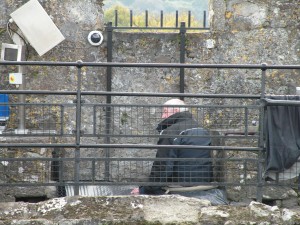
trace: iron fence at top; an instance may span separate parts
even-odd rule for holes
[[[119,15],[118,10],[115,10],[114,17],[114,23],[112,27],[115,29],[135,30],[134,29],[142,30],[146,29],[147,30],[173,30],[180,29],[180,28],[179,24],[184,21],[179,21],[179,14],[178,10],[175,11],[174,20],[174,26],[166,26],[164,23],[164,11],[162,10],[160,11],[159,18],[159,25],[157,26],[149,25],[149,11],[145,9],[144,18],[144,26],[137,25],[133,22],[135,22],[133,18],[133,10],[129,10],[129,24],[124,26],[124,25],[120,26],[119,23]],[[198,21],[192,16],[192,12],[189,9],[186,16],[187,20],[186,24],[187,24],[186,30],[207,30],[211,29],[207,26],[207,13],[204,9],[203,13],[202,26],[199,23],[199,26],[192,26],[192,23],[194,23]],[[151,19],[150,22],[151,24]]]

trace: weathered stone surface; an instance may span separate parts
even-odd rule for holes
[[[211,206],[209,201],[190,198],[174,195],[166,196],[126,196],[104,197],[78,197],[56,198],[44,202],[36,203],[0,203],[0,225],[13,224],[19,225],[32,224],[50,225],[91,224],[192,224],[204,224],[208,225],[233,224],[266,224],[291,225],[300,223],[300,214],[287,209],[280,209],[276,206],[272,207],[256,202],[252,202],[247,206]]]

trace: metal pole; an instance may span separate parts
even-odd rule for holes
[[[118,25],[118,12],[119,11],[115,10],[115,27],[119,26]]]
[[[160,26],[163,27],[163,11],[161,9],[161,15],[160,22]]]
[[[17,133],[26,133],[25,126],[25,105],[24,107],[25,101],[25,96],[24,94],[20,94],[19,96],[19,100],[20,104],[18,113],[19,121]],[[22,84],[20,84],[19,89],[20,90],[25,90],[26,86],[25,81],[24,70],[23,66],[18,66],[18,72],[22,74]]]
[[[148,27],[148,10],[146,10],[145,13],[145,27]]]
[[[258,180],[257,185],[257,189],[256,198],[258,202],[262,202],[263,198],[263,187],[264,183],[263,176],[263,166],[265,162],[264,158],[264,121],[265,107],[266,106],[262,105],[260,110],[259,133],[260,133],[259,138],[259,146],[262,150],[261,149],[258,153],[258,174],[257,178]],[[262,73],[261,82],[261,102],[264,102],[262,101],[265,97],[265,90],[266,72],[266,68],[267,64],[262,64],[262,70],[261,68]]]
[[[203,28],[206,28],[206,11],[204,11],[203,16]]]
[[[82,79],[81,72],[81,61],[76,62],[78,63],[77,68],[78,68],[77,79],[78,77],[77,86],[77,94],[75,102],[76,102],[76,142],[75,155],[74,178],[74,195],[79,195],[79,189],[80,173],[79,175],[80,169],[80,147],[81,127],[81,77]]]
[[[130,10],[130,27],[132,27],[133,23],[133,12],[134,11]]]
[[[181,22],[180,31],[180,63],[185,63],[185,47],[186,35],[186,31],[185,22]],[[180,93],[184,93],[184,68],[180,68]],[[183,100],[183,97],[180,97],[181,100]]]
[[[107,62],[112,62],[112,49],[113,45],[112,40],[112,33],[113,29],[112,28],[111,23],[108,23],[107,36]],[[110,143],[110,137],[111,117],[111,107],[107,105],[106,110],[106,127],[105,132],[107,136],[105,138],[105,143],[108,144]],[[105,158],[107,159],[105,162],[105,180],[109,182],[109,172],[110,166],[109,166],[110,150],[111,149],[107,148],[105,150]],[[109,65],[107,68],[107,75],[106,84],[107,92],[111,92],[112,88],[112,69]],[[107,95],[106,100],[106,104],[111,104],[111,95]]]
[[[176,18],[175,25],[177,29],[178,26],[178,10],[176,10]]]

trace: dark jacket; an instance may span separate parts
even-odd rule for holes
[[[190,182],[210,182],[212,177],[212,163],[210,159],[210,150],[198,149],[179,149],[161,148],[157,150],[156,158],[194,158],[190,161],[181,161],[167,160],[155,161],[153,164],[149,180],[151,182],[184,182],[188,184]],[[208,137],[198,137],[203,135],[207,136],[209,135],[208,131],[199,127],[198,123],[192,118],[192,114],[188,112],[180,112],[174,114],[160,123],[157,128],[161,135],[158,141],[157,145],[197,145],[206,146],[211,144],[211,139]],[[153,187],[143,187],[139,192],[146,194],[162,194],[163,190],[159,187]],[[198,160],[193,160],[198,158]]]

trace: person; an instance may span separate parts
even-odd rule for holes
[[[172,160],[158,160],[154,161],[149,178],[149,182],[171,182],[176,184],[178,182],[186,184],[198,182],[211,182],[213,177],[213,173],[211,157],[211,153],[209,149],[198,149],[192,148],[188,149],[178,148],[158,148],[156,155],[156,159],[169,158]],[[207,130],[200,127],[198,123],[187,109],[184,102],[179,99],[172,99],[164,103],[163,111],[161,116],[163,120],[159,123],[156,129],[160,133],[160,137],[157,143],[159,145],[194,145],[207,146],[211,145],[211,139]],[[178,194],[193,197],[197,197],[210,200],[215,205],[222,203],[226,204],[227,200],[223,192],[219,192],[215,185],[201,186],[191,186],[162,187],[164,186],[143,186],[132,190],[131,194],[142,194],[159,195],[168,193],[173,194]],[[194,159],[189,161],[183,160],[174,161],[174,158],[189,158]],[[215,195],[219,195],[220,196],[215,199]],[[217,191],[210,191],[216,189]]]

